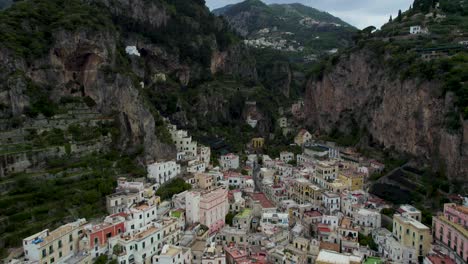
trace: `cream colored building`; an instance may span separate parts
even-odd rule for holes
[[[308,142],[312,139],[312,136],[307,130],[303,129],[302,130],[301,129],[296,137],[295,136],[294,142],[299,146],[301,146]]]
[[[46,229],[27,238],[23,239],[23,248],[26,260],[35,262],[39,264],[62,263],[66,260],[72,258],[79,250],[79,242],[80,238],[79,235],[83,230],[86,220],[84,219],[80,219],[75,222],[63,225],[52,231]]]
[[[403,245],[415,249],[419,256],[425,256],[429,252],[431,245],[432,237],[430,228],[426,226],[420,222],[410,217],[405,216],[397,214],[395,214],[393,218],[393,236]]]
[[[213,189],[213,185],[214,183],[213,178],[211,175],[204,173],[199,173],[195,174],[195,182],[199,188],[206,190],[211,190]]]

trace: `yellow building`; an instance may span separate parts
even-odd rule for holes
[[[322,189],[317,186],[313,184],[308,180],[304,178],[299,178],[292,181],[288,187],[288,191],[289,199],[293,200],[299,204],[304,204],[309,203],[317,205],[321,205],[322,193],[323,193]]]
[[[362,190],[364,186],[364,182],[365,174],[358,172],[354,170],[341,170],[339,174],[339,179],[343,184],[347,186],[349,190],[353,191],[358,190]]]
[[[252,147],[256,149],[258,149],[263,148],[264,144],[264,139],[262,138],[253,138],[252,141]]]
[[[397,214],[393,218],[393,234],[396,239],[404,246],[416,249],[420,257],[421,256],[425,256],[429,252],[431,245],[432,237],[430,228],[426,226],[420,222],[410,217],[407,217]]]

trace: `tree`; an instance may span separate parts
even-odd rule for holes
[[[392,15],[390,15],[389,22],[392,22],[393,20]]]
[[[227,224],[229,225],[232,226],[233,219],[235,215],[236,214],[230,213],[228,213],[225,218],[226,225]]]
[[[401,8],[398,13],[397,21],[400,22],[402,21],[402,13]]]

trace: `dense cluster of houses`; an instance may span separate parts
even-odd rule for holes
[[[214,167],[210,161],[211,152],[209,147],[201,146],[190,137],[187,132],[170,125],[171,136],[178,150],[177,158],[148,164],[148,179],[129,180],[119,177],[115,193],[106,197],[106,207],[109,215],[101,220],[78,219],[51,231],[47,229],[23,239],[24,258],[11,263],[41,263],[91,264],[98,256],[105,255],[119,264],[142,263],[180,264],[185,263],[219,264],[278,263],[288,264],[381,263],[466,263],[468,259],[468,207],[457,204],[446,204],[443,213],[433,218],[432,228],[423,224],[421,211],[410,205],[392,205],[366,191],[369,174],[383,171],[385,166],[377,161],[364,158],[352,150],[338,148],[332,143],[317,143],[307,130],[300,130],[293,141],[302,148],[302,153],[282,152],[276,159],[267,155],[231,153],[219,157],[219,166]],[[177,176],[192,185],[192,189],[174,195],[170,201],[161,201],[155,191]],[[397,208],[393,217],[381,214],[382,209]],[[363,238],[372,239],[376,246],[361,243]],[[204,164],[195,169],[193,164]]]

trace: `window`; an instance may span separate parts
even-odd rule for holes
[[[62,248],[62,242],[60,239],[58,242],[58,248]]]
[[[43,249],[42,252],[42,257],[45,257],[47,255],[46,250],[47,249]]]

